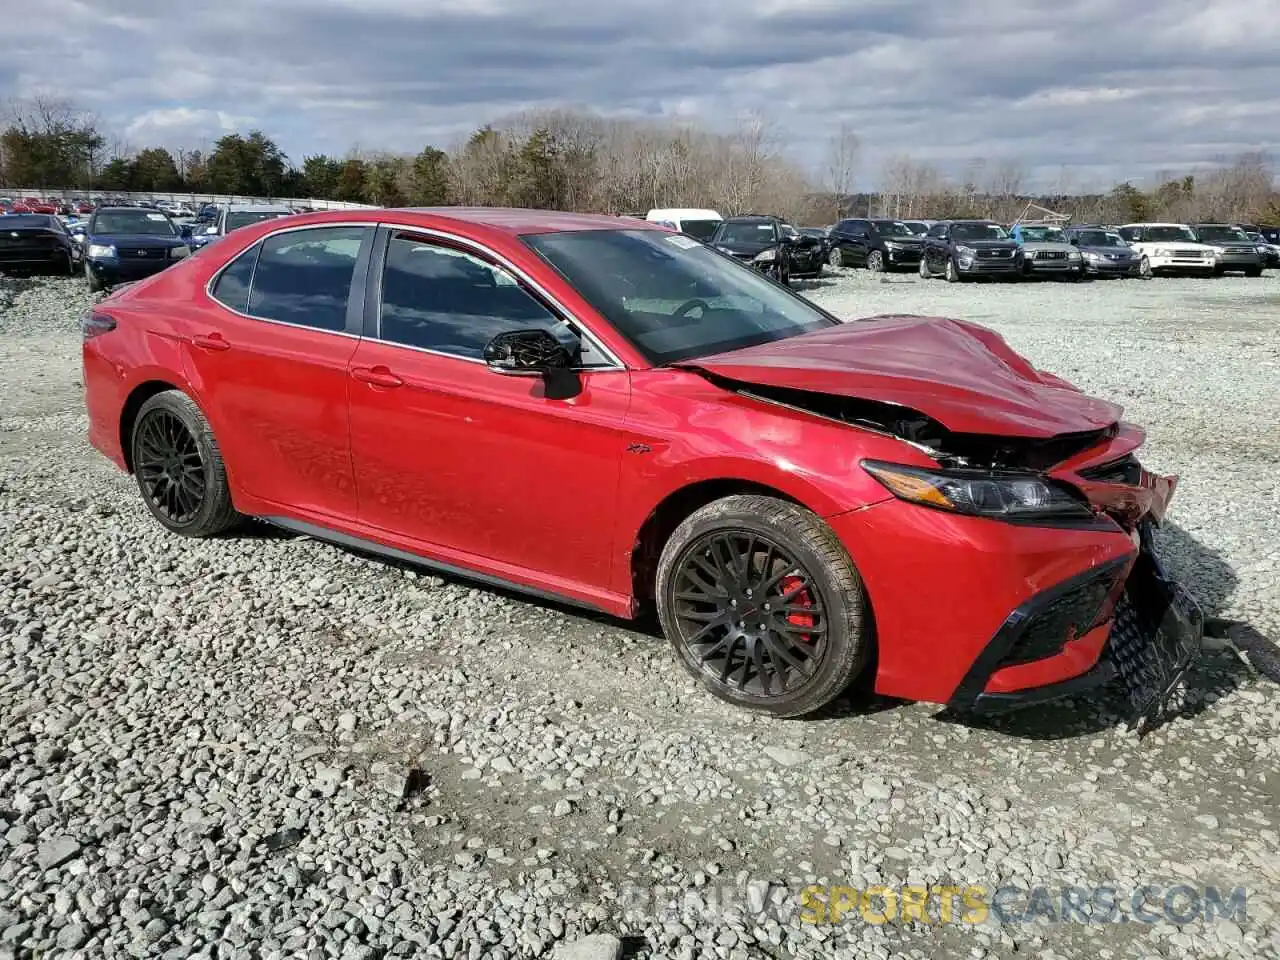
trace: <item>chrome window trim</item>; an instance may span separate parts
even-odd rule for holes
[[[562,322],[568,317],[598,351],[610,361],[609,365],[575,368],[579,372],[591,373],[624,371],[628,368],[591,328],[527,273],[505,257],[481,243],[440,229],[396,221],[348,221],[344,220],[287,226],[267,233],[235,255],[213,274],[204,286],[204,294],[220,307],[239,317],[292,328],[339,335],[358,340],[369,338],[343,330],[333,331],[245,313],[228,306],[212,293],[223,272],[240,256],[278,234],[315,229],[350,227],[376,229],[382,227],[392,231],[404,230],[451,242],[487,257],[534,290],[560,315]],[[379,338],[375,341],[394,347],[476,364],[485,365],[483,359],[467,357],[446,352],[383,340]],[[255,260],[254,277],[257,265]]]

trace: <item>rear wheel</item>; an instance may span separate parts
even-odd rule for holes
[[[868,255],[866,263],[867,269],[872,272],[884,272],[885,268],[884,254],[878,250],[873,250]]]
[[[785,717],[811,713],[838,697],[866,664],[869,647],[865,593],[860,579],[841,543],[819,517],[798,505],[762,495],[737,495],[718,500],[692,513],[674,532],[663,549],[656,580],[657,611],[665,633],[686,668],[714,695],[736,705]]]
[[[193,400],[179,391],[171,390],[153,396],[142,405],[132,430],[131,443],[133,471],[144,501],[157,520],[169,530],[191,537],[207,537],[222,533],[236,525],[241,518],[232,505],[225,466],[208,422]]]

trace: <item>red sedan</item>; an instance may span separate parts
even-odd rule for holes
[[[1147,473],[1132,456],[1144,437],[1115,407],[1033,367],[991,331],[962,321],[897,315],[847,323],[690,237],[613,217],[498,209],[377,210],[298,215],[257,224],[104,300],[85,317],[83,357],[91,442],[134,477],[150,510],[169,530],[195,537],[222,534],[247,515],[323,539],[631,617],[652,606],[683,663],[715,696],[787,717],[821,708],[867,671],[880,694],[945,703],[958,711],[989,711],[1079,692],[1119,676],[1139,713],[1158,707],[1200,649],[1200,613],[1154,559],[1150,527],[1162,519],[1176,480]]]

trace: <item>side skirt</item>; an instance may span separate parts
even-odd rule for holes
[[[259,516],[258,519],[291,532],[307,536],[336,545],[364,552],[495,588],[515,592],[547,601],[616,616],[615,612],[587,601],[533,587],[514,581],[436,560],[366,539],[339,532],[316,524],[279,516]]]

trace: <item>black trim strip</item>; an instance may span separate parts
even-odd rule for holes
[[[343,533],[313,523],[275,516],[262,516],[257,518],[286,530],[333,544],[447,574],[454,577],[474,581],[490,587],[511,591],[548,601],[603,613],[614,616],[612,612],[587,601],[525,585],[517,582],[408,552],[373,541]]]
[[[1108,683],[1118,675],[1117,667],[1109,660],[1101,660],[1085,674],[1053,684],[1017,691],[997,693],[981,693],[967,712],[975,714],[994,715],[1087,692]]]
[[[1059,598],[1086,583],[1125,568],[1134,557],[1131,553],[1078,574],[1029,598],[1011,613],[992,639],[976,658],[948,701],[947,706],[956,712],[972,712],[983,697],[1006,695],[984,694],[987,682],[1034,617]],[[1046,687],[1020,691],[1019,695],[1032,695],[1036,689],[1053,690],[1063,684],[1053,684]]]

